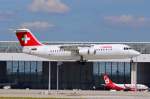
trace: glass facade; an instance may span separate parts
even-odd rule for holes
[[[126,62],[97,62],[93,63],[93,73],[95,85],[96,87],[100,87],[101,84],[104,84],[103,76],[104,74],[108,74],[109,76],[112,80],[113,81],[116,83],[122,84],[126,83],[130,83],[131,81],[130,76],[131,72],[130,69],[131,71],[130,67],[130,63]]]
[[[117,83],[130,83],[130,63],[106,62],[94,62],[96,63],[89,62],[84,65],[82,65],[76,62],[64,62],[63,64],[59,66],[59,89],[82,89],[86,90],[93,89],[93,86],[98,87],[102,85],[100,84],[104,84],[103,76],[102,75],[106,73],[110,76],[113,81]],[[1,65],[0,74],[0,86],[1,88],[6,85],[10,85],[13,88],[17,88],[22,89],[26,88],[35,89],[48,89],[49,62],[35,61],[0,61],[0,67]],[[56,89],[57,75],[57,62],[51,62],[51,83],[52,89]]]
[[[47,89],[48,87],[49,63],[50,62],[34,61],[0,61],[0,67],[1,65],[0,74],[0,87],[3,88],[3,86],[8,85],[9,85],[13,88],[24,89],[24,88],[37,89]],[[59,89],[90,89],[93,82],[93,67],[92,63],[88,63],[84,65],[84,66],[75,62],[65,62],[60,66],[59,67]],[[51,79],[52,89],[56,89],[56,85],[57,79],[56,80],[57,74],[57,62],[51,62]]]
[[[6,75],[8,79],[7,78],[7,83],[11,83],[9,84],[11,85],[15,88],[43,88],[40,85],[41,80],[42,82],[42,62],[38,61],[8,61],[6,63],[6,67],[7,73]]]

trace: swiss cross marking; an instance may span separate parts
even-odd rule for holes
[[[25,34],[22,39],[22,42],[23,40],[26,45],[30,39],[30,37],[29,37]]]

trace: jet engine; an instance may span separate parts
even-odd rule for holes
[[[82,48],[84,49],[80,49],[79,52],[80,55],[90,55],[88,54],[93,55],[97,52],[92,48],[92,49],[87,48],[87,49]]]
[[[79,52],[80,55],[88,55],[89,53],[89,49],[80,49]]]

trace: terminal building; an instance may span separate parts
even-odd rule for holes
[[[22,53],[22,51],[21,47],[18,42],[12,41],[1,41],[0,44],[0,88],[3,88],[5,86],[11,86],[11,88],[20,89],[28,88],[33,89],[48,89],[49,85],[51,89],[72,89],[91,90],[94,88],[100,88],[102,83],[103,85],[104,83],[103,78],[103,74],[107,73],[114,82],[119,83],[135,83],[144,84],[150,87],[150,75],[149,77],[150,69],[150,42],[69,42],[69,44],[88,44],[92,43],[97,44],[105,44],[109,43],[126,44],[130,46],[141,53],[141,55],[135,58],[133,58],[133,62],[130,61],[130,59],[125,59],[105,60],[101,60],[92,62],[88,62],[83,65],[84,64],[80,64],[77,62],[54,62],[40,57],[29,55]],[[68,44],[68,42],[46,42],[46,44]],[[51,68],[48,67],[50,66]],[[50,69],[50,74],[49,72]]]

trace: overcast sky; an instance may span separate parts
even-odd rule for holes
[[[14,29],[18,28],[23,27],[29,28],[35,34],[39,40],[44,41],[96,41],[105,42],[114,41],[112,42],[121,41],[150,41],[150,0],[0,0],[0,34],[1,32],[0,40],[17,40],[15,36]]]

